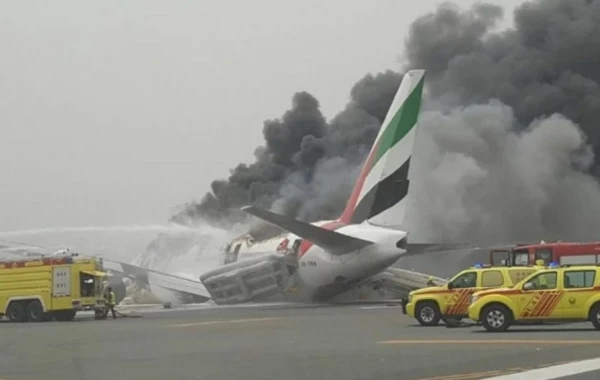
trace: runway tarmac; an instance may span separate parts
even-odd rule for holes
[[[600,335],[589,323],[546,327],[518,327],[501,334],[486,333],[481,327],[447,329],[443,325],[426,329],[402,314],[400,307],[387,307],[379,305],[352,305],[332,307],[309,307],[207,308],[200,310],[175,310],[157,313],[144,313],[142,318],[98,321],[81,317],[73,322],[23,323],[0,323],[0,379],[14,380],[187,379],[276,379],[280,380],[315,379],[481,379],[562,362],[600,357]]]

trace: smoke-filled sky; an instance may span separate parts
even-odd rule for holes
[[[439,0],[408,1],[384,0],[368,3],[353,0],[305,1],[295,4],[272,0],[224,2],[104,1],[97,3],[63,0],[55,1],[0,1],[0,162],[0,231],[28,228],[163,223],[185,202],[201,199],[214,179],[225,178],[239,162],[252,163],[256,147],[263,144],[263,121],[281,117],[299,90],[313,95],[297,95],[298,104],[309,106],[315,97],[328,124],[346,105],[353,84],[366,74],[400,69],[399,59],[411,20],[433,9]],[[351,123],[361,116],[368,123],[377,115],[345,115],[337,124]],[[311,166],[311,153],[298,156],[305,168]],[[333,161],[325,165],[323,174],[344,164]],[[278,128],[271,126],[272,142],[277,143],[285,136],[275,136]],[[493,0],[510,8],[522,1]],[[380,115],[382,107],[375,102],[370,111]],[[369,103],[369,86],[359,93]],[[474,1],[464,0],[457,2],[468,7]],[[505,26],[512,21],[509,13],[504,22]]]
[[[212,191],[201,202],[191,205],[174,219],[186,222],[196,217],[235,221],[237,214],[230,211],[250,201],[308,221],[338,217],[351,188],[355,177],[384,117],[404,70],[412,68],[427,69],[428,90],[412,167],[412,204],[407,221],[414,241],[478,241],[493,242],[541,239],[595,239],[600,221],[600,187],[596,179],[600,174],[600,130],[597,125],[600,120],[600,0],[535,0],[520,6],[514,13],[514,28],[507,31],[495,30],[504,14],[501,7],[486,3],[463,7],[447,3],[415,20],[410,26],[404,49],[405,63],[399,72],[389,71],[363,77],[352,87],[350,104],[329,121],[324,118],[317,98],[306,91],[294,94],[291,108],[280,118],[263,123],[264,145],[256,150],[256,162],[236,166],[228,179],[212,182]]]
[[[427,68],[433,107],[437,110],[423,115],[422,150],[416,155],[422,170],[418,170],[411,221],[415,237],[424,240],[530,241],[536,239],[597,239],[600,220],[600,188],[596,179],[600,174],[600,48],[595,42],[600,35],[600,1],[580,0],[546,0],[530,2],[516,10],[515,29],[508,32],[485,34],[502,13],[493,6],[479,6],[469,13],[443,8],[413,24],[407,47],[410,66]]]

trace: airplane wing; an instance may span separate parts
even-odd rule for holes
[[[373,242],[353,237],[306,223],[293,218],[273,213],[269,211],[253,206],[245,206],[242,210],[271,224],[288,231],[325,249],[330,253],[340,255],[361,249],[370,245],[374,244]]]
[[[406,294],[411,291],[429,286],[428,282],[432,281],[436,286],[440,286],[446,283],[447,279],[416,271],[398,268],[394,268],[390,267],[383,272],[368,278],[356,285],[359,286],[371,286],[374,288],[384,288],[392,291]]]
[[[428,286],[430,281],[439,286],[444,284],[457,272],[477,262],[485,262],[489,255],[487,248],[467,243],[410,243],[406,254],[400,258],[398,262],[381,273],[364,280],[359,285],[371,286],[375,288],[381,287],[396,292],[405,293]]]
[[[104,266],[107,270],[121,274],[126,277],[134,279],[139,282],[148,285],[152,284],[169,290],[185,294],[197,296],[206,300],[211,299],[211,296],[202,283],[198,281],[153,270],[132,265],[112,260],[103,259]]]

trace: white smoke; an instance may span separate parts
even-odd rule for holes
[[[223,260],[219,249],[231,238],[240,233],[241,229],[226,230],[197,222],[195,227],[187,227],[175,224],[159,225],[105,226],[62,227],[34,229],[0,232],[0,238],[8,240],[17,238],[37,247],[13,244],[4,250],[42,253],[49,254],[56,251],[65,249],[85,255],[103,257],[107,259],[139,265],[160,271],[178,271],[196,279],[200,274],[217,266]],[[154,248],[149,246],[150,241],[154,243]]]
[[[584,173],[594,158],[579,127],[559,113],[533,121],[526,129],[518,128],[512,109],[497,100],[485,104],[453,109],[449,112],[431,111],[422,114],[411,169],[410,205],[408,218],[413,242],[480,242],[491,243],[515,240],[534,241],[541,238],[571,240],[590,239],[596,236],[596,225],[600,220],[600,187],[593,177]]]

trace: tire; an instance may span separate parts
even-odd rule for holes
[[[7,309],[7,316],[11,322],[26,322],[27,320],[27,316],[25,312],[25,308],[24,308],[22,303],[13,301],[14,302],[11,302]]]
[[[595,303],[590,310],[589,314],[589,318],[593,325],[597,330],[600,330],[600,303]]]
[[[510,326],[512,322],[513,318],[511,311],[503,305],[496,304],[492,304],[484,308],[481,314],[480,320],[485,329],[489,332],[503,332],[507,330]]]
[[[439,307],[436,302],[428,301],[420,302],[416,307],[415,313],[415,317],[421,326],[437,326],[441,318],[441,313]]]
[[[27,316],[30,321],[35,322],[42,322],[45,320],[45,316],[43,308],[41,303],[37,300],[33,300],[28,304],[27,309]]]
[[[61,311],[56,311],[54,314],[54,318],[58,321],[64,322],[73,320],[76,314],[76,311],[72,310],[59,310]]]

